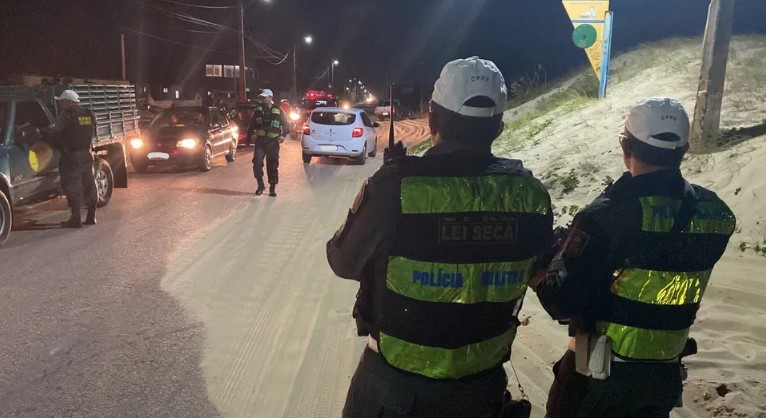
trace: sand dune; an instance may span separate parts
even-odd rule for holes
[[[725,256],[715,269],[692,334],[698,340],[700,353],[688,359],[689,375],[684,397],[687,407],[675,411],[681,417],[766,417],[766,259],[759,250],[766,245],[766,178],[761,170],[766,160],[766,135],[754,138],[741,137],[742,142],[710,155],[689,155],[682,168],[689,180],[715,191],[728,203],[738,217],[738,229]],[[557,210],[557,224],[570,222],[573,213],[593,200],[610,180],[618,178],[623,170],[617,135],[622,132],[624,115],[633,103],[650,96],[669,96],[681,100],[689,112],[693,112],[700,62],[701,40],[681,38],[646,46],[617,58],[608,97],[603,100],[573,99],[548,112],[540,112],[537,99],[507,113],[507,123],[530,114],[536,116],[518,131],[509,133],[494,146],[497,154],[519,158],[549,185]],[[722,128],[749,127],[766,123],[766,37],[740,37],[733,42],[722,116]],[[514,358],[536,406],[541,407],[550,381],[550,366],[561,354],[566,343],[565,330],[551,322],[530,292],[524,312],[531,317],[530,326],[523,329],[515,346]],[[538,409],[535,416],[542,416],[542,409]],[[560,91],[572,84],[571,79]]]

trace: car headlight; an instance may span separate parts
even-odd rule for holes
[[[291,112],[290,114],[290,118],[292,121],[296,121],[300,119],[300,114],[295,112]]]
[[[144,144],[142,139],[140,138],[135,138],[131,140],[130,139],[130,144],[133,149],[138,149],[142,148]]]
[[[196,147],[199,141],[195,138],[186,138],[181,140],[177,142],[177,147],[182,148],[192,149]]]

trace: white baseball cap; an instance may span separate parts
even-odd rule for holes
[[[433,102],[453,112],[470,117],[490,117],[504,113],[507,97],[507,89],[502,73],[492,61],[484,60],[475,56],[469,58],[456,60],[446,64],[441,73],[440,78],[436,81],[432,98]],[[491,99],[495,104],[491,107],[474,107],[465,104],[470,100],[482,96]]]
[[[688,115],[681,103],[675,99],[656,97],[652,97],[637,103],[629,112],[625,124],[626,131],[640,141],[652,146],[668,150],[673,150],[681,148],[688,144],[690,129],[690,123]]]
[[[269,89],[264,89],[260,94],[261,97],[272,97],[274,96],[273,92]]]
[[[62,92],[60,96],[56,97],[55,96],[55,100],[67,100],[72,102],[79,103],[80,102],[78,94],[72,90],[66,90]]]

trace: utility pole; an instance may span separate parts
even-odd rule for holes
[[[238,96],[241,101],[247,101],[247,94],[246,77],[245,73],[246,69],[245,50],[244,18],[244,8],[241,0],[239,0],[240,18],[240,54],[239,89]]]
[[[120,35],[121,49],[121,80],[127,80],[126,73],[126,65],[125,44],[125,36],[122,32]]]
[[[711,0],[707,24],[703,44],[702,66],[694,118],[692,123],[690,136],[691,148],[692,152],[705,152],[717,147],[717,142],[719,134],[721,109],[733,22],[734,0]]]
[[[297,100],[297,54],[296,52],[297,48],[297,44],[294,43],[293,48],[293,77],[292,92],[292,96],[291,101],[295,103]]]

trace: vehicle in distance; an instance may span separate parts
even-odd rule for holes
[[[164,165],[195,166],[204,172],[211,170],[214,157],[225,155],[228,162],[233,162],[236,158],[239,129],[224,116],[217,107],[176,107],[164,111],[156,116],[140,139],[135,139],[130,142],[132,164],[136,172],[143,173],[151,166]]]
[[[391,106],[391,101],[389,100],[382,101],[380,105],[375,108],[375,113],[380,120],[392,119],[397,120],[401,120],[405,118],[412,117],[414,113],[411,107],[401,104],[399,100],[395,99],[393,109]]]
[[[377,134],[375,130],[378,124],[372,122],[366,112],[360,109],[345,109],[334,107],[322,107],[314,110],[302,131],[302,154],[304,163],[310,163],[313,156],[341,157],[353,159],[357,164],[364,164],[368,156],[375,157],[377,152]]]
[[[314,109],[321,107],[338,107],[338,101],[330,95],[320,95],[309,93],[309,97],[305,97],[299,101],[298,105],[294,107],[292,112],[288,115],[291,125],[291,139],[297,139],[303,126],[307,123],[309,116]]]

